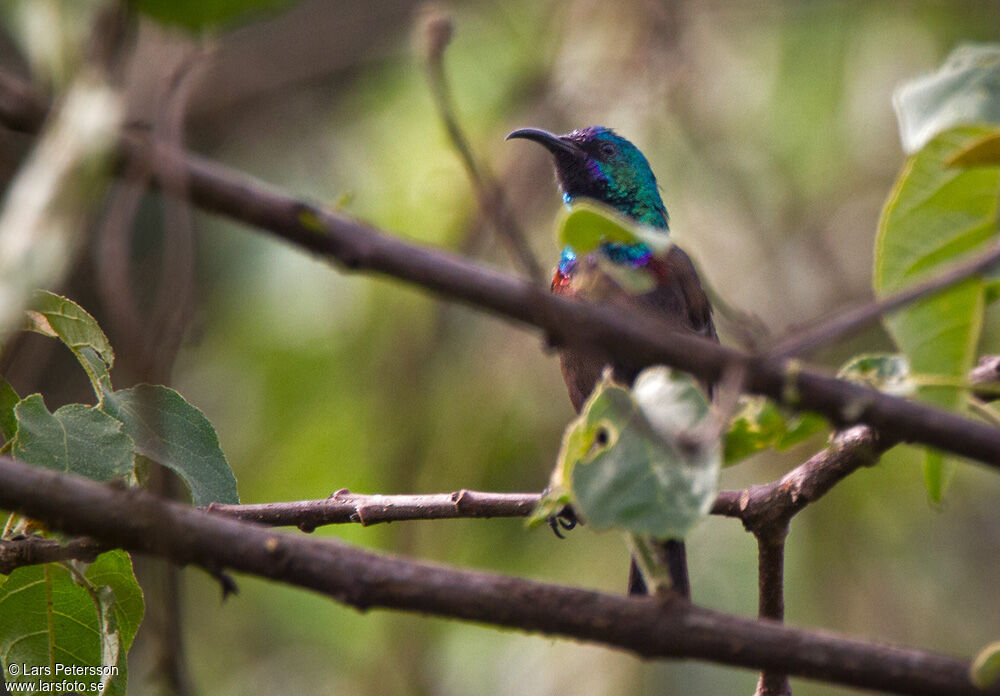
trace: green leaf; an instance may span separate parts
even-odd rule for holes
[[[909,360],[905,355],[879,353],[855,356],[838,371],[837,377],[898,396],[911,396],[917,391],[916,383],[911,377]]]
[[[970,675],[972,683],[979,689],[986,689],[992,686],[1000,680],[1000,642],[995,642],[988,645],[979,652],[970,667]]]
[[[639,242],[648,246],[654,255],[660,256],[672,246],[669,236],[661,230],[638,224],[621,215],[611,207],[591,201],[574,202],[570,209],[564,211],[557,225],[559,243],[564,246],[570,246],[579,255],[585,255],[605,243],[620,243],[633,244]]]
[[[930,501],[938,505],[942,502],[944,494],[954,474],[956,464],[954,459],[944,457],[939,451],[929,450],[925,452],[923,467],[923,475],[926,488]]]
[[[37,291],[33,298],[32,309],[28,311],[29,328],[47,336],[60,339],[75,355],[87,373],[98,397],[111,388],[109,371],[114,361],[114,354],[111,345],[95,319],[76,303],[64,297],[45,291]]]
[[[782,451],[795,445],[828,427],[826,421],[820,416],[806,412],[792,415],[788,415],[771,401],[763,397],[741,397],[738,410],[731,420],[729,427],[724,437],[724,466],[730,466],[758,452],[771,448]]]
[[[11,455],[18,460],[64,472],[85,476],[100,481],[108,481],[122,477],[133,471],[134,449],[132,440],[123,430],[121,423],[97,409],[78,404],[63,406],[53,414],[48,411],[40,394],[34,394],[19,402],[14,409],[17,425],[16,434],[12,441]]]
[[[41,692],[66,693],[66,689],[51,690],[41,685],[67,681],[84,683],[83,693],[124,695],[126,684],[126,654],[143,614],[142,596],[127,555],[119,550],[101,555],[84,573],[78,564],[48,564],[23,567],[15,570],[0,587],[0,659],[8,682],[35,684]],[[91,669],[104,666],[110,674],[65,674],[65,667]],[[8,666],[15,664],[23,668],[15,675]]]
[[[596,529],[618,529],[659,539],[681,538],[707,514],[716,494],[722,447],[712,429],[707,399],[690,376],[676,374],[660,366],[641,372],[631,392],[613,382],[607,374],[588,400],[580,416],[569,425],[550,490],[551,499],[572,502],[578,514]]]
[[[940,133],[956,126],[983,123],[1000,123],[1000,45],[966,43],[954,49],[937,72],[909,81],[897,88],[893,100],[900,125],[900,134],[904,150],[910,154],[917,152]]]
[[[136,0],[135,5],[140,11],[162,22],[179,25],[194,30],[230,25],[238,21],[246,21],[265,11],[273,11],[290,4],[293,0]]]
[[[0,434],[4,439],[9,441],[14,437],[17,427],[17,423],[14,414],[14,407],[21,399],[11,385],[4,379],[0,376]]]
[[[947,167],[969,168],[987,166],[1000,166],[1000,132],[993,133],[971,144],[947,161]]]
[[[135,387],[106,394],[101,407],[106,413],[120,421],[135,443],[136,452],[169,468],[179,475],[189,487],[194,504],[201,506],[212,502],[239,503],[235,477],[220,447],[216,431],[201,411],[190,404],[177,392],[164,386],[143,384]]]
[[[985,295],[985,304],[990,305],[1000,299],[1000,278],[992,277],[988,277],[986,280],[984,289]]]
[[[114,550],[100,554],[87,568],[85,575],[96,586],[108,587],[113,591],[115,599],[114,611],[116,622],[126,649],[130,646],[142,620],[144,612],[144,598],[142,590],[135,576],[130,556],[126,551]]]
[[[950,130],[936,137],[918,154],[909,158],[880,219],[875,255],[874,289],[880,298],[933,276],[964,255],[984,249],[995,237],[1000,168],[946,169],[944,163],[989,131],[972,127]],[[975,277],[884,317],[883,322],[899,349],[908,357],[912,372],[962,379],[971,368],[982,328],[985,303],[985,280]],[[964,405],[964,395],[954,388],[924,387],[918,391],[920,398],[945,409],[957,409]],[[940,458],[931,456],[925,467],[932,497],[946,479]]]

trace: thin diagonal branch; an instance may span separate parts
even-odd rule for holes
[[[850,686],[918,696],[968,696],[1000,693],[1000,689],[980,693],[969,681],[968,662],[920,650],[863,642],[827,632],[812,632],[767,621],[745,619],[681,603],[649,597],[631,598],[483,573],[465,571],[369,553],[336,541],[278,534],[260,526],[232,520],[156,498],[140,490],[118,490],[81,478],[23,464],[0,456],[0,508],[11,509],[66,533],[86,535],[129,551],[159,555],[179,564],[196,564],[215,572],[227,568],[311,589],[363,610],[380,607],[440,616],[577,639],[625,650],[646,657],[688,657],[755,669],[780,669],[790,674]]]
[[[1000,263],[1000,242],[990,249],[968,260],[958,262],[939,275],[877,301],[843,311],[810,327],[783,338],[767,351],[769,356],[777,358],[789,358],[801,356],[836,339],[853,334],[878,318],[994,268]]]
[[[531,248],[526,235],[514,215],[503,188],[487,166],[477,162],[468,139],[458,120],[444,66],[444,54],[453,34],[453,26],[449,17],[431,9],[431,14],[425,18],[423,27],[426,53],[426,63],[431,94],[437,111],[450,142],[460,159],[472,186],[482,215],[495,234],[507,247],[510,254],[528,276],[537,283],[544,281],[544,273]]]
[[[410,244],[353,219],[329,212],[279,193],[206,160],[170,149],[132,133],[124,134],[120,143],[121,157],[127,161],[146,161],[156,168],[184,166],[192,200],[202,208],[263,229],[306,250],[339,262],[345,269],[362,269],[400,279],[452,300],[472,305],[515,321],[542,329],[551,344],[591,346],[606,352],[614,361],[635,367],[662,363],[690,373],[707,382],[715,383],[733,365],[745,370],[749,392],[766,395],[794,408],[812,410],[825,415],[838,427],[861,423],[872,426],[888,441],[906,441],[928,445],[1000,468],[1000,429],[805,369],[793,362],[751,355],[678,331],[666,322],[641,315],[572,301],[548,294],[533,283],[511,277],[444,252]],[[0,97],[0,122],[9,114],[1,108],[12,103],[6,94]],[[10,123],[24,123],[24,113],[11,115]],[[0,79],[0,92],[9,79]]]

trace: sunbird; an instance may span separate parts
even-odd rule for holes
[[[551,292],[560,296],[611,305],[653,315],[671,323],[675,329],[689,331],[718,342],[710,303],[690,257],[674,244],[658,256],[644,243],[607,242],[580,258],[571,246],[563,249],[551,283]],[[649,162],[637,146],[607,127],[592,126],[561,135],[534,128],[522,128],[509,133],[506,139],[524,138],[544,146],[553,156],[556,177],[565,204],[570,207],[584,198],[609,206],[624,216],[668,238],[670,220]],[[560,351],[562,373],[574,408],[579,412],[607,365],[612,367],[617,381],[630,385],[641,369],[616,362],[599,350],[573,348]],[[663,542],[673,589],[685,598],[690,596],[685,547],[682,540]],[[624,269],[644,271],[656,281],[652,289],[638,292],[626,290],[603,270],[608,262]],[[646,594],[646,586],[633,559],[629,582],[629,594]]]

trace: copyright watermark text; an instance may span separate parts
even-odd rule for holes
[[[113,677],[119,675],[119,667],[115,665],[85,665],[56,663],[52,665],[35,665],[13,662],[6,665],[7,687],[10,693],[61,693],[69,691],[84,692],[100,692],[102,680],[75,680],[71,677]]]

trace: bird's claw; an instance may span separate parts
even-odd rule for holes
[[[571,531],[580,523],[572,507],[566,506],[558,513],[549,517],[547,521],[554,534],[561,539],[566,539],[561,530]]]

